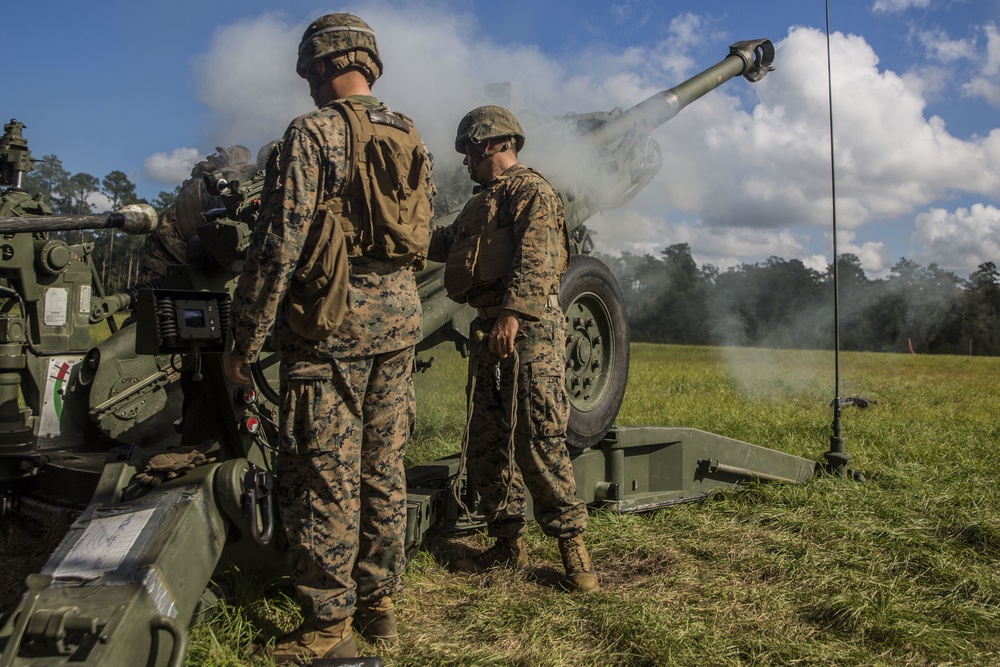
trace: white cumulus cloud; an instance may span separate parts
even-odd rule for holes
[[[1000,108],[1000,32],[994,24],[990,23],[983,27],[986,37],[986,48],[979,73],[963,86],[963,91],[967,96],[982,98],[995,107]]]
[[[147,178],[166,184],[172,183],[179,184],[189,177],[192,167],[199,161],[201,154],[197,148],[188,147],[176,148],[169,153],[163,152],[156,153],[145,160],[143,171]]]
[[[996,262],[1000,254],[1000,209],[991,205],[976,204],[966,208],[958,208],[952,212],[938,207],[919,214],[915,221],[914,241],[924,248],[923,256],[912,258],[924,264],[935,262],[963,274],[971,273],[979,264],[989,261]]]
[[[930,0],[876,0],[872,7],[872,11],[887,13],[904,11],[913,8],[927,8],[931,4]]]
[[[825,34],[814,28],[794,27],[777,43],[776,70],[755,85],[737,78],[704,96],[654,133],[662,147],[663,165],[654,181],[628,204],[590,219],[601,252],[656,252],[671,243],[689,242],[698,261],[724,266],[776,256],[820,264],[831,220],[830,148]],[[525,120],[628,107],[724,59],[731,39],[693,12],[677,16],[659,44],[617,50],[596,46],[557,56],[486,31],[471,15],[451,12],[439,5],[394,7],[377,2],[341,7],[365,17],[378,36],[386,73],[373,90],[384,101],[414,118],[442,175],[460,162],[452,146],[458,120],[472,107],[489,102],[486,84],[509,81],[509,98],[501,99]],[[886,271],[889,260],[875,223],[904,220],[945,199],[960,196],[992,200],[1000,190],[1000,129],[965,140],[951,134],[942,118],[927,113],[927,93],[941,87],[941,70],[899,73],[880,67],[878,55],[862,36],[834,33],[832,41],[838,227],[856,235],[841,252],[854,252],[872,274]],[[243,144],[253,150],[281,135],[290,119],[312,108],[305,82],[294,73],[295,51],[305,23],[293,23],[277,13],[220,27],[206,52],[194,58],[201,96],[211,111],[210,145]],[[556,152],[572,155],[572,164],[587,162],[585,152],[572,153],[568,139],[542,151],[543,137],[529,132],[524,159],[539,167]],[[989,56],[975,74],[990,83],[1000,71],[1000,36],[994,26],[986,26]],[[961,61],[968,42],[958,40],[937,52],[941,63]],[[898,11],[928,3],[879,1],[875,11]],[[718,42],[717,60],[697,53]]]
[[[957,60],[974,58],[976,54],[976,47],[975,40],[970,38],[964,39],[951,39],[940,27],[932,30],[915,31],[914,36],[927,53],[930,58],[946,62],[952,62]]]

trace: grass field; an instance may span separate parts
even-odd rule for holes
[[[401,644],[389,649],[361,646],[394,666],[497,665],[537,666],[768,665],[1000,665],[1000,523],[998,385],[1000,358],[842,354],[841,397],[861,396],[874,402],[868,409],[843,408],[843,434],[853,468],[866,474],[866,483],[822,476],[805,486],[752,485],[701,502],[634,516],[594,512],[586,537],[602,579],[602,593],[589,595],[562,593],[557,584],[561,570],[555,543],[532,525],[527,540],[532,565],[524,572],[454,575],[441,564],[451,553],[486,543],[478,535],[436,539],[413,559],[405,577],[406,593],[396,602],[401,628]],[[633,345],[630,383],[618,424],[693,427],[817,460],[829,449],[834,386],[833,353],[644,345]],[[247,665],[246,650],[265,625],[294,623],[293,604],[273,591],[263,598],[253,583],[244,581],[235,601],[193,628],[188,665]],[[446,348],[436,348],[433,369],[418,377],[418,424],[407,462],[418,463],[456,451],[464,419],[464,361]],[[2,547],[8,560],[13,537],[8,523]]]

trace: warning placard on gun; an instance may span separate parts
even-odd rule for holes
[[[70,578],[91,579],[119,568],[129,554],[140,534],[154,514],[154,508],[104,517],[90,519],[82,535],[51,573],[56,578]]]

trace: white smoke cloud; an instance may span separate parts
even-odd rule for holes
[[[777,44],[776,70],[756,85],[737,79],[704,96],[654,134],[663,147],[664,165],[656,179],[628,205],[591,219],[600,252],[656,252],[673,242],[689,242],[697,260],[725,267],[775,256],[818,264],[832,213],[825,35],[816,29],[795,27]],[[470,15],[450,12],[441,6],[368,4],[338,8],[362,15],[377,32],[386,72],[373,90],[383,101],[413,117],[443,174],[461,160],[453,149],[455,127],[466,110],[487,102],[486,84],[509,81],[511,94],[506,103],[523,117],[627,108],[723,59],[729,46],[710,23],[691,13],[678,16],[660,44],[612,51],[597,46],[557,57],[489,32]],[[863,37],[837,33],[832,36],[834,114],[836,135],[838,227],[854,233],[865,230],[864,240],[849,246],[871,273],[885,272],[889,259],[872,221],[910,217],[937,200],[962,195],[993,199],[1000,190],[1000,129],[965,140],[952,136],[941,117],[926,116],[927,91],[941,86],[942,74],[897,73],[879,68],[879,57]],[[291,119],[313,107],[305,84],[294,72],[295,50],[304,26],[275,13],[221,27],[206,52],[194,59],[200,94],[213,119],[207,143],[213,146],[240,143],[254,149],[280,136]],[[994,27],[986,27],[990,57],[975,75],[988,78],[1000,70],[1000,40]],[[540,137],[529,135],[524,157],[529,164],[541,163]],[[873,11],[899,11],[928,3],[879,0]],[[694,59],[698,49],[719,42],[717,60]],[[937,55],[960,58],[963,41]],[[988,95],[984,84],[970,82],[967,92]]]
[[[175,149],[169,153],[161,152],[156,153],[145,160],[143,170],[145,176],[158,182],[179,184],[189,177],[192,168],[199,160],[201,156],[198,148],[186,147]]]
[[[254,153],[260,146],[280,137],[289,121],[313,107],[306,84],[294,72],[298,41],[305,26],[289,25],[279,14],[265,14],[257,18],[241,21],[217,30],[208,52],[196,58],[194,67],[199,86],[199,95],[210,111],[211,125],[208,131],[213,146],[245,145]]]

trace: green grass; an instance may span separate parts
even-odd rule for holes
[[[593,514],[587,538],[602,578],[603,591],[596,595],[566,594],[557,587],[560,568],[555,543],[532,526],[527,539],[532,565],[526,572],[473,576],[452,574],[441,564],[454,551],[485,544],[483,537],[438,538],[412,560],[405,578],[406,593],[398,602],[402,643],[391,649],[366,648],[398,666],[493,665],[570,667],[580,665],[983,665],[1000,663],[1000,496],[997,492],[999,359],[844,353],[841,365],[841,397],[860,396],[877,402],[868,409],[845,407],[842,416],[843,435],[853,468],[867,475],[864,484],[823,476],[805,486],[755,485],[716,495],[704,502],[638,515]],[[834,385],[833,353],[640,345],[633,345],[630,383],[618,423],[624,425],[657,424],[698,428],[817,460],[829,449]],[[417,377],[418,424],[407,460],[412,465],[456,451],[464,422],[465,362],[445,348],[437,348],[433,369]]]
[[[527,571],[469,575],[452,574],[442,564],[453,552],[487,543],[480,535],[435,539],[410,562],[398,608],[401,644],[388,650],[359,645],[392,666],[508,665],[529,667],[694,665],[1000,665],[1000,480],[999,358],[842,354],[841,397],[860,396],[878,402],[867,409],[843,408],[843,433],[852,468],[866,474],[866,483],[822,476],[804,486],[754,485],[715,495],[703,502],[635,516],[593,512],[586,537],[603,582],[601,594],[567,594],[558,588],[560,569],[556,544],[532,525],[527,540],[531,564]],[[834,386],[833,353],[668,346],[634,344],[630,382],[618,424],[657,424],[697,428],[820,461],[829,447]],[[243,591],[217,606],[218,615],[193,627],[190,665],[246,665],[245,652],[254,640],[295,623],[294,605],[286,596],[243,582]],[[434,367],[417,377],[418,423],[407,459],[409,466],[457,451],[464,422],[465,361],[443,346],[432,351]]]

